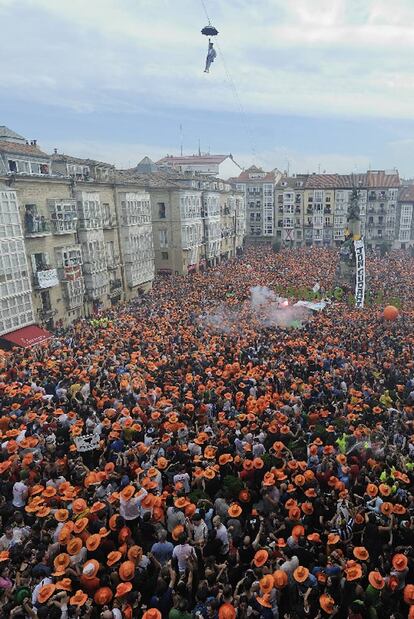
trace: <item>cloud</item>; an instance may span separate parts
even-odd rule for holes
[[[81,112],[102,109],[132,109],[143,102],[148,106],[154,100],[191,108],[234,111],[239,105],[238,98],[248,112],[361,117],[412,118],[414,89],[411,61],[414,44],[411,25],[414,17],[414,6],[411,0],[395,0],[392,4],[379,0],[366,0],[363,8],[357,0],[299,0],[287,3],[280,0],[234,1],[230,4],[212,0],[207,3],[208,11],[219,29],[219,56],[209,77],[202,72],[206,41],[199,33],[206,20],[200,3],[193,0],[62,0],[22,0],[18,3],[0,0],[3,21],[9,26],[2,31],[3,47],[11,52],[0,57],[3,87],[14,91],[16,98],[28,97],[42,103],[49,102]]]

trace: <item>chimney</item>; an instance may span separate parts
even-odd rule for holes
[[[33,146],[37,147],[35,146],[37,146],[37,141],[35,138],[33,141]]]

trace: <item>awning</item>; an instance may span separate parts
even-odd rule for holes
[[[1,336],[1,338],[13,344],[24,348],[28,348],[45,342],[54,336],[52,334],[36,325],[30,325],[30,326],[19,329]]]

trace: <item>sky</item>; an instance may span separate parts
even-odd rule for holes
[[[36,138],[42,149],[111,162],[120,167],[132,167],[146,154],[155,160],[167,154],[178,154],[182,142],[184,155],[199,151],[230,154],[244,167],[254,164],[294,172],[353,172],[371,169],[398,169],[403,177],[414,177],[414,0],[149,0],[0,0],[0,122],[30,139]],[[219,32],[216,47],[218,55],[208,75],[203,72],[208,40],[199,33],[208,20],[202,4]]]

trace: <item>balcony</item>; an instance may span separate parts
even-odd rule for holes
[[[50,221],[43,216],[33,215],[28,217],[26,212],[24,220],[24,229],[26,238],[36,238],[46,236],[50,236],[51,232]]]
[[[110,298],[118,296],[122,294],[122,290],[123,288],[121,279],[115,279],[110,281],[109,286],[109,294]]]
[[[53,268],[44,268],[46,269],[36,271],[33,276],[33,282],[34,288],[39,289],[46,289],[58,285],[59,281],[58,276],[57,269]]]
[[[51,319],[56,315],[57,315],[57,309],[53,309],[52,307],[47,307],[49,308],[42,307],[42,308],[38,310],[38,314],[41,321],[47,321]]]
[[[61,235],[72,234],[76,232],[77,222],[77,217],[63,218],[54,218],[52,215],[51,223],[51,227],[53,234],[57,235]]]
[[[107,266],[108,270],[116,270],[120,264],[120,256],[118,255],[114,255],[112,256],[108,256],[107,259]]]
[[[106,229],[112,229],[116,227],[117,225],[117,223],[115,215],[111,215],[107,217],[104,217],[103,222],[103,228]]]

